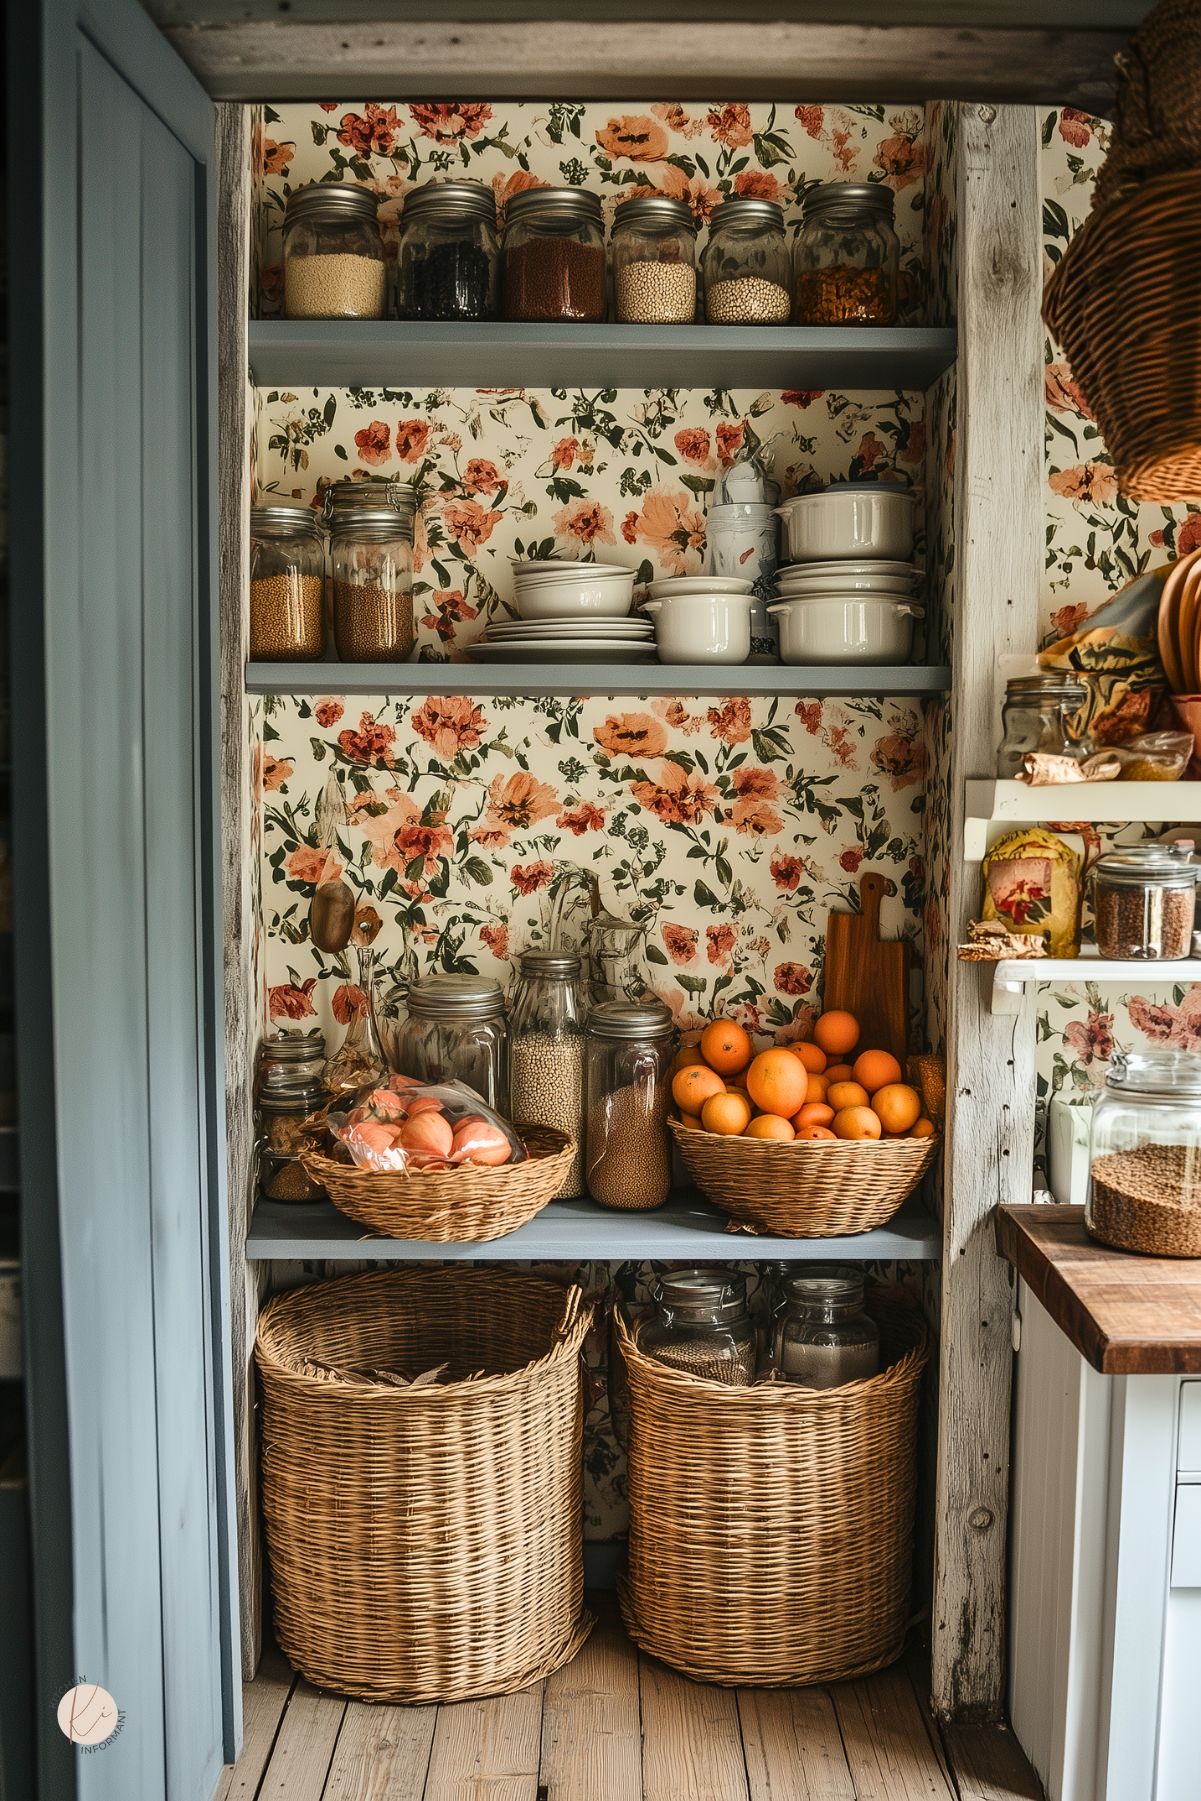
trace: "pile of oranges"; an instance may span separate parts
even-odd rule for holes
[[[883,1137],[927,1137],[936,1130],[931,1120],[923,1116],[920,1092],[902,1080],[902,1067],[890,1052],[869,1048],[859,1050],[860,1024],[850,1012],[831,1009],[815,1020],[812,1040],[755,1052],[751,1036],[734,1020],[715,1020],[706,1026],[697,1045],[683,1048],[675,1057],[671,1093],[685,1126],[721,1135],[778,1140],[877,1140]]]

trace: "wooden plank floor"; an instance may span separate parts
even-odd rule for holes
[[[940,1735],[920,1697],[923,1660],[916,1655],[871,1678],[824,1688],[787,1691],[727,1690],[693,1683],[637,1652],[622,1630],[610,1597],[596,1597],[599,1625],[572,1664],[519,1695],[442,1707],[373,1707],[322,1695],[294,1675],[273,1646],[246,1692],[245,1750],[237,1767],[226,1771],[214,1801],[1041,1801],[1043,1793],[1010,1733],[986,1728],[959,1728]]]

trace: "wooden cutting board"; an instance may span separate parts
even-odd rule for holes
[[[891,1051],[904,1068],[908,1047],[908,943],[903,940],[881,940],[879,933],[880,902],[885,894],[896,894],[896,884],[877,873],[862,873],[859,884],[861,912],[830,912],[828,916],[823,987],[824,1009],[844,1009],[855,1015],[861,1026],[860,1048],[879,1048]]]

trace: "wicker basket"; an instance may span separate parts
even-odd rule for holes
[[[259,1320],[256,1353],[261,1382],[262,1494],[278,1639],[288,1659],[315,1685],[364,1700],[413,1703],[457,1700],[517,1691],[568,1661],[592,1625],[583,1608],[581,1492],[583,1398],[580,1350],[592,1315],[579,1293],[529,1275],[457,1269],[376,1272],[303,1287],[272,1299]],[[444,1364],[444,1380],[421,1387],[395,1384]]]
[[[721,1685],[773,1687],[825,1682],[862,1675],[892,1662],[901,1652],[909,1608],[920,1377],[927,1357],[925,1323],[900,1297],[885,1293],[869,1303],[881,1326],[882,1374],[833,1390],[816,1392],[781,1382],[736,1389],[694,1376],[642,1354],[623,1319],[616,1323],[630,1390],[628,1487],[630,1513],[629,1572],[620,1594],[629,1635],[642,1649],[691,1677]]]
[[[362,1170],[312,1150],[301,1159],[308,1174],[325,1188],[334,1204],[352,1219],[385,1236],[435,1242],[485,1242],[504,1236],[530,1221],[558,1193],[567,1177],[575,1150],[570,1137],[552,1128],[522,1124],[516,1127],[529,1153],[528,1159],[496,1168],[461,1168],[450,1171],[415,1171],[411,1174]]]
[[[866,1232],[889,1221],[934,1162],[942,1140],[937,1134],[924,1138],[888,1138],[875,1141],[813,1140],[797,1142],[727,1136],[687,1128],[674,1118],[669,1123],[681,1157],[696,1185],[729,1216],[758,1230],[783,1237],[818,1238]]]

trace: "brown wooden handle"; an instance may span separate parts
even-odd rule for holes
[[[862,875],[859,886],[861,914],[872,936],[879,937],[879,921],[881,901],[884,895],[896,892],[895,884],[889,879],[875,873],[869,872]]]

